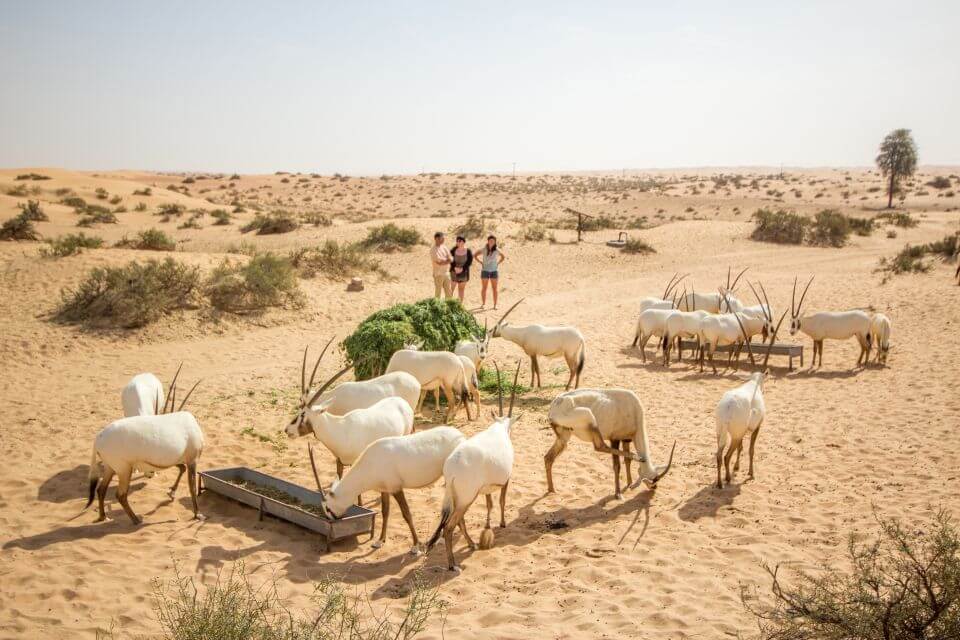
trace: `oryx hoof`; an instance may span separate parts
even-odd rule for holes
[[[418,557],[422,555],[423,553],[419,546],[415,545],[410,549],[409,554],[410,556],[414,557]]]
[[[614,495],[614,499],[619,500],[623,500],[623,493],[621,492],[616,492]]]
[[[458,575],[462,572],[462,568],[458,565],[453,565],[448,567],[448,570],[456,575]]]
[[[199,513],[196,513],[193,517],[194,520],[201,521],[201,522],[206,520],[207,518],[208,517],[203,514]]]
[[[383,540],[377,540],[372,543],[371,547],[374,549],[378,549],[382,547],[384,542]]]

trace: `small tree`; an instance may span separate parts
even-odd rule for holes
[[[888,189],[888,208],[892,208],[892,201],[899,184],[901,178],[912,176],[917,166],[917,148],[909,129],[896,129],[885,137],[880,147],[880,151],[876,159],[876,163],[884,176],[889,178]]]

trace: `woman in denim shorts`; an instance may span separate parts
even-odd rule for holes
[[[486,302],[488,285],[492,286],[493,300],[493,309],[497,310],[498,298],[499,266],[504,260],[505,256],[501,250],[497,247],[497,240],[495,236],[489,235],[486,244],[482,250],[478,252],[482,260],[481,277],[482,286],[481,295],[482,301],[481,308],[485,308]]]

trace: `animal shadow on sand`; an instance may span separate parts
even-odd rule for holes
[[[57,503],[64,503],[78,498],[78,492],[87,486],[87,478],[90,466],[83,464],[73,468],[59,471],[40,484],[37,494],[37,499],[44,502]]]
[[[719,489],[712,483],[702,488],[685,502],[678,510],[678,517],[685,522],[695,522],[703,518],[715,518],[721,508],[730,506],[741,492],[742,483],[726,484],[723,489]]]

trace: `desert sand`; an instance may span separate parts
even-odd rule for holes
[[[493,223],[508,258],[502,269],[502,307],[524,297],[512,320],[574,324],[586,335],[585,387],[622,386],[636,391],[644,403],[654,462],[662,464],[676,440],[674,468],[654,492],[639,486],[614,499],[610,458],[575,440],[554,466],[557,493],[546,495],[543,455],[552,443],[545,412],[567,378],[560,360],[543,367],[545,387],[519,399],[524,418],[514,429],[516,460],[507,503],[506,525],[492,550],[470,552],[457,535],[460,576],[446,571],[442,543],[424,558],[410,558],[407,528],[395,507],[386,546],[374,551],[365,536],[322,554],[315,535],[208,493],[200,497],[207,521],[193,522],[185,485],[172,502],[165,495],[175,469],[135,480],[130,502],[146,521],[133,527],[109,492],[107,522],[94,523],[95,510],[82,512],[92,437],[121,413],[119,390],[134,373],[151,370],[167,382],[182,360],[186,384],[204,379],[190,403],[207,437],[200,469],[245,465],[312,487],[305,439],[288,441],[281,432],[297,396],[302,348],[345,337],[373,310],[432,294],[426,247],[381,257],[393,280],[366,276],[364,292],[346,293],[344,280],[303,279],[306,306],[252,317],[211,316],[188,309],[139,330],[91,331],[49,320],[62,288],[75,285],[91,267],[157,257],[155,253],[108,247],[57,260],[39,256],[39,242],[0,242],[0,452],[0,637],[89,638],[112,625],[126,637],[157,633],[150,592],[153,578],[168,579],[175,561],[185,573],[207,581],[237,560],[257,579],[275,578],[292,607],[305,606],[314,580],[331,573],[383,606],[402,603],[416,570],[438,584],[450,608],[444,624],[434,619],[423,638],[716,638],[754,635],[756,624],[740,603],[740,585],[768,587],[763,561],[805,568],[844,563],[847,536],[874,533],[877,515],[924,521],[941,506],[960,514],[960,393],[956,337],[960,296],[951,265],[937,265],[930,273],[898,276],[882,285],[877,263],[909,243],[933,241],[958,230],[957,200],[931,188],[903,204],[921,223],[890,238],[885,227],[838,250],[751,242],[749,216],[760,206],[786,207],[808,214],[829,207],[870,217],[887,204],[879,174],[863,169],[732,169],[529,176],[435,175],[343,179],[305,174],[248,176],[164,174],[129,171],[82,172],[35,168],[0,170],[0,219],[8,219],[27,198],[40,199],[51,221],[36,224],[44,238],[76,231],[77,216],[54,190],[69,189],[93,203],[97,187],[123,199],[119,222],[85,230],[112,243],[147,227],[161,227],[178,240],[177,258],[210,269],[244,241],[272,251],[362,237],[370,226],[391,220],[416,227],[426,237],[479,213]],[[731,370],[701,373],[688,361],[667,368],[630,348],[640,297],[659,294],[674,271],[688,272],[698,291],[714,290],[730,266],[765,284],[777,314],[788,308],[793,277],[817,276],[807,298],[809,310],[863,308],[886,313],[894,324],[889,367],[855,368],[856,342],[827,342],[822,368],[810,369],[810,340],[782,332],[781,340],[805,344],[807,366],[791,371],[776,357],[766,391],[768,415],[757,444],[757,476],[749,482],[743,469],[722,491],[714,488],[715,406],[723,392],[740,382]],[[630,233],[656,247],[655,255],[624,255],[604,245],[618,229],[590,232],[579,245],[570,229],[554,230],[555,241],[524,242],[514,237],[535,220],[550,228],[569,220],[564,207],[636,221]],[[240,235],[256,204],[265,208],[332,215],[335,224],[271,236]],[[245,204],[233,225],[177,229],[186,218],[161,223],[154,213],[163,202],[209,210]],[[436,527],[443,484],[407,493],[422,538]],[[490,357],[508,367],[522,355],[513,344],[494,339]],[[930,176],[956,174],[955,167],[923,167],[915,180],[918,190]],[[323,482],[334,478],[334,458],[317,446]],[[710,176],[743,175],[742,186],[714,186]],[[485,509],[477,502],[467,517],[476,538]],[[486,419],[467,423],[462,414],[455,423],[468,435],[486,427]],[[478,273],[468,287],[468,308],[480,306]],[[673,180],[668,189],[641,190],[643,180]],[[4,195],[19,183],[40,191],[21,197]],[[340,368],[340,354],[322,364],[320,376]],[[18,182],[16,175],[33,171],[51,180]]]

